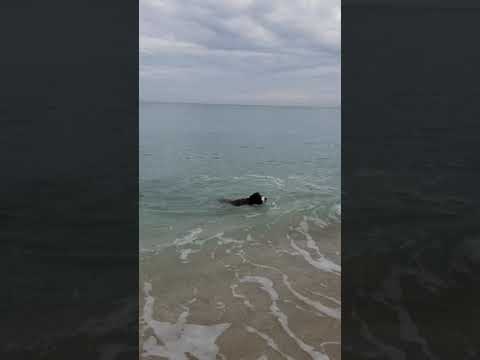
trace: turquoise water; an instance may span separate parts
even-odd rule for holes
[[[144,358],[209,360],[214,359],[340,359],[341,275],[340,242],[341,215],[340,196],[340,109],[238,106],[161,104],[142,104],[140,114],[140,280],[142,286],[140,294],[140,339]],[[218,198],[246,197],[257,191],[268,198],[266,205],[237,207],[219,203]]]
[[[340,195],[340,109],[208,105],[142,104],[140,114],[140,190],[141,248],[148,248],[154,246],[171,244],[180,235],[189,229],[211,223],[225,222],[225,226],[233,226],[236,218],[244,220],[244,216],[257,214],[255,222],[263,222],[288,210],[300,212],[307,210],[322,219],[339,211]],[[269,201],[264,208],[235,209],[223,206],[217,202],[219,197],[245,197],[256,191],[268,197]]]

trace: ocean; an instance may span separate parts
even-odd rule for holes
[[[340,108],[331,108],[142,103],[140,107],[140,321],[141,356],[153,359],[340,359],[341,285],[341,220],[340,187],[341,181]],[[246,197],[257,191],[268,198],[266,205],[237,207],[220,203],[217,199]]]

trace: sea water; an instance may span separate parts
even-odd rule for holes
[[[340,359],[340,277],[341,273],[340,250],[341,205],[340,200],[340,108],[286,107],[142,103],[140,109],[140,279],[141,355],[148,358],[185,359]],[[220,203],[219,198],[247,197],[256,191],[269,198],[265,205],[236,207]]]

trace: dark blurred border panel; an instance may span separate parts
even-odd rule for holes
[[[450,1],[364,1],[344,0],[342,4],[342,310],[342,359],[480,359],[480,282],[480,47],[478,43],[480,31],[480,4],[476,2]]]
[[[137,1],[53,1],[2,1],[0,15],[0,284],[0,358],[5,359],[138,359],[138,5]]]

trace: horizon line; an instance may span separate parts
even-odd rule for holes
[[[311,108],[318,108],[331,109],[340,108],[342,104],[334,105],[326,105],[292,104],[259,104],[221,103],[205,102],[183,101],[165,101],[143,100],[139,99],[139,104],[157,104],[180,105],[200,105],[223,106],[234,106],[257,107],[288,107]]]

